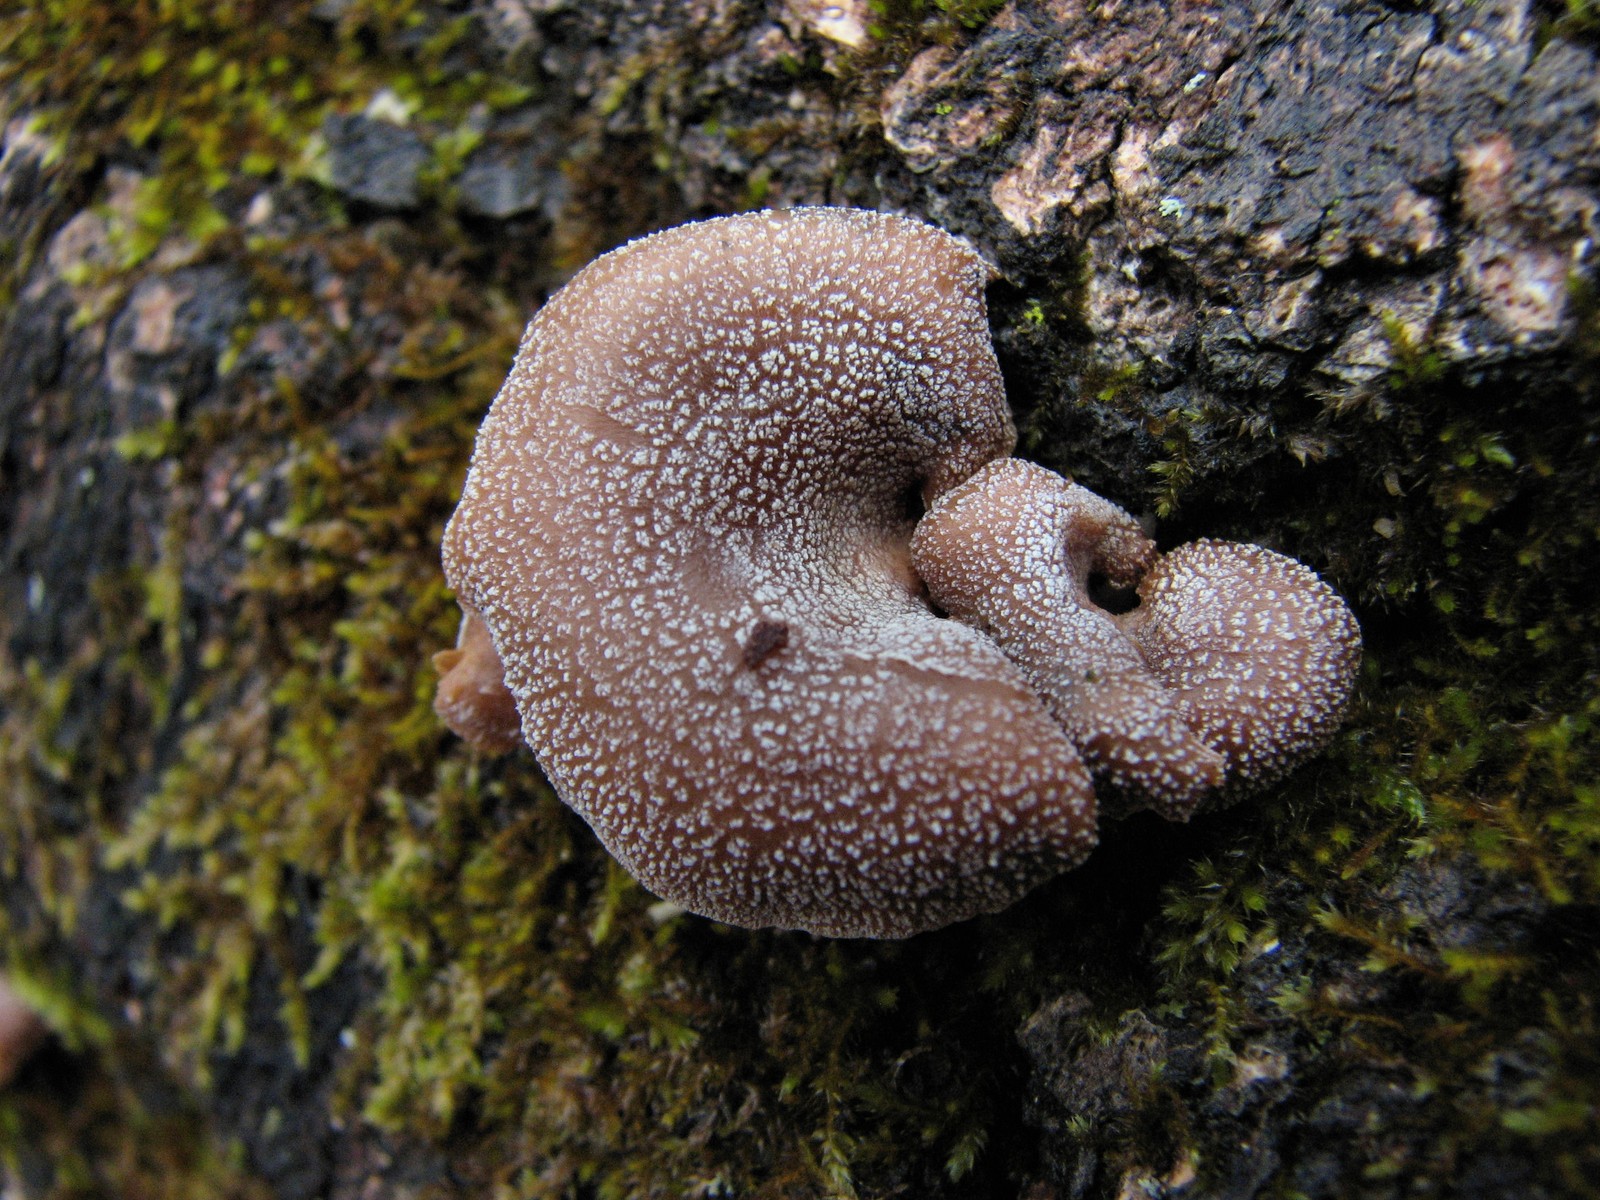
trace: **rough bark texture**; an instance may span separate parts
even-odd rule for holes
[[[1187,3],[792,0],[257,0],[178,6],[0,3],[0,221],[7,253],[0,386],[0,968],[57,1034],[0,1098],[0,1189],[23,1196],[222,1196],[1551,1196],[1591,1194],[1600,1171],[1600,746],[1597,240],[1600,236],[1600,15],[1590,2]],[[1183,828],[1141,817],[1108,829],[1091,862],[1002,915],[902,943],[842,943],[725,929],[657,912],[548,793],[527,756],[478,762],[435,723],[427,656],[454,636],[436,551],[476,427],[529,313],[585,260],[628,237],[696,215],[805,201],[907,211],[966,237],[995,267],[990,313],[1026,453],[1151,518],[1163,545],[1204,533],[1266,543],[1311,562],[1358,606],[1369,655],[1348,729],[1329,753],[1262,798]]]

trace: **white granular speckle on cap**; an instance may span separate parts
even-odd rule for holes
[[[1360,633],[1354,617],[1336,593],[1300,563],[1258,546],[1202,539],[1163,555],[1122,509],[1043,467],[1007,458],[989,464],[939,498],[914,534],[913,561],[937,604],[997,640],[1037,689],[1105,789],[1100,800],[1118,815],[1150,806],[1169,818],[1187,819],[1203,801],[1277,778],[1327,743],[1342,716],[1360,659]],[[1098,572],[1115,585],[1138,588],[1138,606],[1123,614],[1110,613],[1090,599],[1089,577]]]
[[[492,749],[508,736],[507,696],[551,783],[628,869],[662,898],[723,921],[851,936],[901,936],[1000,908],[1085,855],[1094,842],[1094,796],[1074,744],[992,639],[930,610],[909,558],[916,497],[933,498],[1011,448],[1014,436],[985,320],[983,262],[949,235],[911,220],[849,209],[800,209],[716,219],[645,237],[593,262],[531,322],[511,374],[481,428],[462,500],[444,538],[445,571],[467,617],[460,647],[442,656],[441,715],[462,735]],[[504,692],[484,685],[503,669]]]

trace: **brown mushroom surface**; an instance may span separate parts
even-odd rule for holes
[[[999,908],[1083,856],[1094,842],[1094,804],[1085,767],[1018,670],[982,633],[930,611],[909,561],[918,496],[936,496],[1012,446],[1014,436],[985,319],[983,262],[949,235],[910,220],[849,209],[802,209],[709,220],[647,237],[593,262],[539,312],[480,432],[463,498],[444,539],[445,572],[471,622],[481,618],[490,646],[470,627],[443,666],[478,672],[498,657],[526,739],[557,790],[633,874],[664,898],[737,925],[797,927],[834,935],[900,936]],[[446,673],[440,713],[462,734],[491,748],[503,741],[493,688]]]
[[[1276,778],[1327,742],[1343,713],[1360,655],[1360,632],[1344,601],[1302,564],[1258,546],[1203,539],[1162,556],[1127,512],[1043,467],[1010,458],[991,463],[939,498],[916,530],[913,560],[934,599],[953,616],[987,632],[1017,662],[1108,790],[1100,797],[1117,815],[1150,806],[1170,818],[1185,819],[1223,784],[1260,783]],[[1092,601],[1088,581],[1097,572],[1119,587],[1138,586],[1138,606],[1115,615]]]

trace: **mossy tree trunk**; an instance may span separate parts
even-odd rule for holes
[[[1589,2],[1081,3],[1064,0],[591,0],[247,0],[195,5],[0,3],[0,223],[8,252],[0,356],[0,965],[58,1034],[0,1101],[0,1181],[22,1196],[1340,1196],[1585,1194],[1600,1167],[1599,569],[1600,12]],[[531,311],[585,260],[630,236],[698,215],[789,203],[855,204],[914,213],[965,237],[996,266],[990,312],[1026,454],[1151,517],[1164,544],[1206,534],[1267,543],[1312,563],[1357,606],[1369,649],[1350,723],[1330,752],[1267,795],[1186,828],[1141,818],[1108,828],[1092,861],[1003,914],[901,943],[828,942],[661,915],[549,793],[529,757],[477,760],[432,718],[428,656],[455,633],[436,551],[481,416]]]

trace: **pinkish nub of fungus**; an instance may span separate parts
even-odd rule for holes
[[[665,899],[723,921],[847,936],[902,936],[999,908],[1084,857],[1096,838],[1092,769],[1120,811],[1150,806],[1176,818],[1239,778],[1276,776],[1329,737],[1349,689],[1360,641],[1347,608],[1305,568],[1260,548],[1204,541],[1161,556],[1128,514],[1045,470],[1007,458],[1015,438],[987,328],[982,260],[955,239],[915,221],[852,209],[799,209],[709,220],[640,239],[590,264],[537,314],[480,432],[462,499],[444,537],[444,568],[466,614],[457,648],[439,654],[438,712],[453,729],[486,751],[528,742],[556,790],[635,876]],[[1140,605],[1121,616],[1101,611],[1087,596],[1091,572],[1138,590]]]

